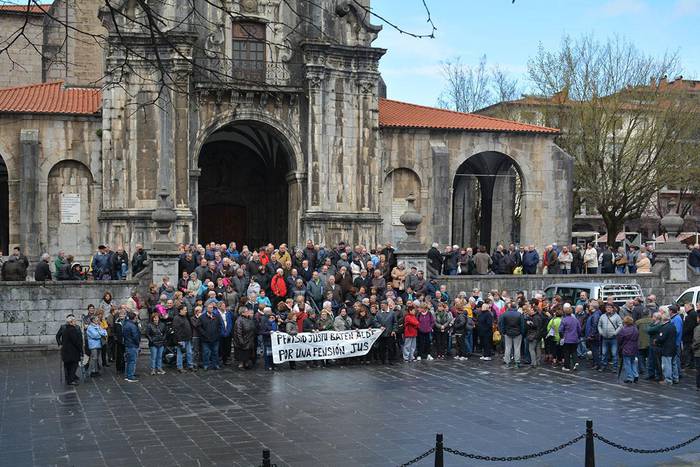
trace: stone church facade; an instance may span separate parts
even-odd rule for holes
[[[172,234],[177,242],[232,241],[257,246],[268,242],[301,245],[308,239],[330,245],[342,240],[372,246],[404,237],[398,219],[411,192],[424,219],[418,231],[423,242],[496,244],[516,240],[537,245],[570,241],[572,159],[553,143],[554,129],[423,107],[385,99],[378,65],[386,50],[371,46],[382,28],[371,24],[364,8],[352,1],[322,0],[315,2],[268,0],[227,1],[231,16],[202,1],[200,15],[186,15],[188,1],[172,0],[161,4],[158,14],[167,20],[158,57],[135,18],[143,17],[135,1],[117,2],[122,16],[95,8],[88,24],[107,35],[107,43],[74,57],[84,66],[60,76],[46,72],[27,83],[5,82],[0,90],[0,197],[5,235],[3,248],[21,244],[31,255],[63,249],[87,258],[100,242],[132,249],[137,242],[149,246],[155,237],[151,215],[158,204],[160,190],[165,190],[177,216]],[[79,195],[79,222],[69,218],[65,203]],[[76,0],[57,0],[49,9],[62,9],[69,18]],[[104,73],[102,79],[90,75],[89,70]],[[73,54],[52,49],[56,57]],[[76,88],[97,83],[98,89]],[[0,25],[9,13],[0,11]],[[148,59],[128,62],[133,55]],[[99,68],[83,65],[94,60]],[[162,73],[167,86],[158,85]]]

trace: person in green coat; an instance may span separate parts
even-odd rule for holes
[[[562,351],[560,341],[559,329],[562,318],[562,312],[561,308],[557,308],[555,315],[549,322],[547,326],[547,336],[546,341],[548,344],[550,349],[548,353],[553,356],[552,364],[555,369],[557,365],[563,363]]]
[[[652,321],[647,328],[647,332],[650,342],[648,355],[647,376],[646,380],[655,380],[660,381],[663,379],[661,365],[661,348],[653,344],[654,342],[664,324],[662,321],[660,312],[655,312],[652,316]]]

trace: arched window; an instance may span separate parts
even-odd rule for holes
[[[245,21],[233,23],[233,36],[232,48],[233,74],[235,78],[253,81],[260,81],[265,79],[265,25],[262,23]]]

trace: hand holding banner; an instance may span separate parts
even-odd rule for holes
[[[376,340],[383,333],[383,329],[359,329],[347,331],[325,331],[314,333],[301,333],[294,335],[278,332],[271,333],[273,360],[275,364],[283,363],[289,361],[302,361],[345,358],[366,355]]]

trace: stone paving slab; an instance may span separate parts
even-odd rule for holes
[[[700,395],[689,380],[695,375],[689,374],[680,385],[669,388],[645,381],[635,385],[619,384],[613,374],[583,370],[572,375],[551,368],[510,370],[495,361],[438,361],[390,366],[350,366],[310,369],[301,364],[297,371],[240,371],[227,368],[218,372],[147,376],[147,354],[139,359],[140,383],[128,384],[109,367],[101,377],[73,389],[60,384],[60,360],[56,353],[0,353],[0,466],[194,466],[213,465],[256,466],[261,464],[261,450],[268,447],[277,466],[391,466],[410,460],[433,446],[436,432],[444,433],[446,446],[463,451],[496,456],[521,455],[554,447],[582,433],[588,418],[594,419],[595,429],[608,438],[640,449],[672,445],[700,433]],[[650,455],[627,454],[596,442],[597,465],[612,466],[700,465],[700,441],[670,454]],[[445,465],[501,465],[554,466],[583,465],[584,442],[553,454],[525,462],[505,464],[473,461],[445,454]],[[415,465],[433,465],[432,455]]]

